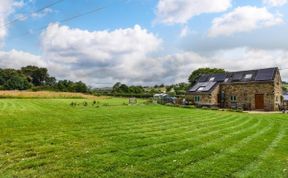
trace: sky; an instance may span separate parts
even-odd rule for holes
[[[135,0],[0,0],[0,68],[20,68],[27,65],[35,65],[48,68],[50,74],[58,78],[84,82],[93,87],[100,87],[111,86],[118,81],[131,85],[140,85],[169,84],[187,82],[188,77],[193,70],[201,67],[222,68],[228,71],[246,70],[273,67],[279,67],[283,80],[288,81],[288,0]]]

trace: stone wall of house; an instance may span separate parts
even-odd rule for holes
[[[258,94],[263,94],[264,96],[264,110],[271,111],[276,110],[275,106],[274,83],[272,82],[260,83],[256,82],[258,83],[243,83],[223,84],[222,83],[220,91],[225,93],[225,107],[229,107],[228,108],[232,107],[233,103],[237,103],[237,105],[241,107],[245,107],[248,109],[255,110],[255,95]],[[236,96],[236,101],[231,101],[231,96]]]
[[[279,70],[277,70],[274,81],[274,93],[275,97],[274,100],[275,106],[275,110],[277,110],[279,104],[282,104],[282,99],[281,101],[283,93],[282,86],[282,81],[281,76]]]
[[[196,102],[194,100],[195,96],[199,96],[200,97],[200,101],[197,103],[202,104],[208,104],[217,105],[218,103],[218,95],[220,91],[220,87],[218,84],[213,90],[211,93],[198,93],[200,94],[195,93],[191,94],[191,93],[186,95],[186,100],[192,102],[192,104],[196,104]]]
[[[255,94],[263,94],[264,98],[264,110],[269,111],[276,111],[279,109],[278,105],[281,104],[282,88],[282,82],[279,70],[277,70],[274,81],[268,82],[262,82],[240,83],[226,83],[228,84],[223,83],[214,88],[211,94],[200,94],[195,93],[191,94],[192,93],[186,95],[186,99],[192,102],[192,104],[196,104],[194,100],[194,96],[200,96],[200,104],[220,104],[218,100],[220,93],[224,92],[225,96],[224,107],[229,108],[236,105],[239,107],[250,110],[256,110],[255,103]],[[236,101],[231,101],[231,96],[236,96]]]

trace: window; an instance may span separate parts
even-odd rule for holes
[[[215,80],[215,77],[212,77],[208,80],[211,82]]]
[[[237,101],[237,97],[235,96],[231,96],[230,100],[231,98],[231,102],[236,102]]]
[[[200,102],[200,96],[194,96],[194,102]]]
[[[246,74],[244,78],[247,79],[251,79],[252,78],[252,74]]]
[[[197,91],[202,91],[206,88],[202,86],[198,88]]]

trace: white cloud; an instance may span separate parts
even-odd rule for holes
[[[118,81],[130,84],[142,84],[146,85],[160,83],[171,83],[187,81],[189,74],[194,70],[201,67],[217,67],[229,70],[244,70],[257,68],[278,66],[284,68],[288,68],[287,59],[288,61],[288,51],[284,50],[265,50],[246,48],[247,47],[223,50],[219,50],[208,56],[200,55],[194,52],[181,52],[174,54],[155,57],[153,53],[161,49],[161,40],[151,33],[137,25],[132,28],[122,29],[118,29],[111,31],[97,31],[91,32],[79,29],[73,29],[67,26],[62,26],[58,24],[51,24],[42,34],[42,43],[44,54],[43,59],[47,60],[47,65],[52,74],[60,78],[64,78],[72,80],[81,80],[93,86],[109,86]],[[288,81],[288,73],[283,70],[283,77]]]
[[[130,64],[128,60],[121,60],[114,65],[114,61],[109,61],[112,63],[107,67],[99,65],[88,66],[79,61],[76,67],[74,62],[68,62],[62,63],[62,57],[51,61],[53,62],[44,60],[46,57],[37,56],[26,52],[14,50],[5,52],[0,50],[0,68],[20,68],[29,65],[35,65],[43,67],[48,67],[50,73],[58,78],[63,78],[76,81],[81,80],[85,81],[87,84],[98,87],[105,86],[110,86],[116,82],[119,81],[130,84],[139,84],[150,85],[162,83],[170,84],[171,83],[186,82],[190,73],[194,70],[201,67],[212,67],[223,68],[228,71],[256,69],[276,66],[283,69],[288,67],[288,50],[270,50],[254,49],[244,47],[225,50],[219,50],[208,56],[202,56],[194,52],[181,52],[169,55],[157,57],[145,56],[145,58],[137,58],[131,59],[133,66],[133,70],[129,70],[124,66]],[[288,82],[288,70],[281,70],[282,79]]]
[[[205,13],[214,13],[226,11],[231,5],[231,0],[198,0],[159,0],[156,13],[157,14],[156,21],[157,22],[168,24],[172,24],[181,23],[179,24],[187,23],[192,17]]]
[[[272,6],[282,6],[288,3],[288,0],[263,0],[264,4]]]
[[[40,12],[35,12],[31,14],[31,17],[37,18],[41,18],[48,15],[49,14],[53,12],[54,11],[50,8],[46,8]]]
[[[26,52],[14,50],[14,49],[10,51],[0,51],[0,67],[3,68],[16,68],[18,69],[24,66],[31,65],[42,66],[46,66],[46,64],[40,56],[37,56]]]
[[[3,44],[3,41],[5,37],[7,34],[7,30],[8,26],[7,23],[7,19],[11,13],[12,13],[15,8],[19,8],[23,7],[24,4],[23,1],[5,0],[1,0],[0,3],[0,48]]]
[[[234,71],[256,69],[272,67],[278,67],[283,69],[288,67],[288,63],[286,62],[288,59],[288,50],[270,50],[254,49],[243,47],[239,48],[236,48],[224,50],[219,50],[208,56],[202,56],[196,53],[192,52],[184,52],[163,57],[158,60],[161,64],[161,68],[165,70],[163,77],[162,75],[163,80],[167,81],[171,83],[176,82],[187,82],[188,77],[191,72],[196,69],[203,67],[210,67],[223,68],[228,71]],[[281,70],[282,79],[288,81],[288,70]]]
[[[188,34],[189,36],[190,31],[189,27],[186,25],[181,29],[180,36],[182,38],[183,38],[187,36]]]
[[[84,81],[92,81],[88,83],[101,83],[106,82],[113,78],[113,82],[116,80],[129,80],[138,81],[147,79],[153,75],[149,70],[150,64],[153,69],[153,59],[149,60],[148,55],[160,49],[161,40],[138,25],[136,25],[132,28],[118,29],[111,31],[97,31],[91,32],[79,29],[72,29],[66,26],[62,26],[58,24],[50,24],[46,30],[42,34],[42,45],[45,59],[49,59],[49,66],[53,66],[51,68],[52,72],[61,77],[65,78],[80,79]]]
[[[244,32],[248,32],[256,29],[270,27],[276,25],[281,24],[284,22],[281,16],[279,15],[275,15],[271,13],[265,8],[260,8],[249,6],[245,6],[243,7],[239,7],[234,10],[231,12],[226,14],[221,17],[216,18],[213,20],[213,24],[210,30],[208,35],[211,37],[222,36],[227,36],[231,35],[235,33]]]
[[[21,1],[13,1],[12,7],[13,6],[15,8],[20,8],[24,7],[25,4],[23,0]]]
[[[3,40],[7,33],[6,21],[8,16],[10,13],[12,9],[12,0],[1,0],[0,3],[0,46],[2,46],[1,43],[2,45],[2,40]]]

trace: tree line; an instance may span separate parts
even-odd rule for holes
[[[27,67],[23,67],[20,69],[0,69],[0,90],[26,90],[30,89],[35,90],[50,90],[54,91],[73,92],[80,92],[85,93],[89,91],[87,85],[81,81],[75,82],[67,80],[61,80],[57,81],[55,77],[49,75],[48,70],[47,68],[43,68],[35,66],[25,66]]]
[[[157,93],[161,93],[165,92],[172,96],[181,96],[185,95],[188,89],[195,84],[198,79],[202,74],[206,74],[225,73],[225,69],[211,68],[200,68],[196,70],[192,71],[188,79],[188,83],[181,83],[177,84],[167,85],[162,84],[149,87],[141,86],[142,85],[134,86],[135,85],[130,86],[117,82],[111,89],[105,90],[90,89],[86,84],[81,81],[75,82],[68,80],[58,80],[54,77],[49,75],[47,68],[43,68],[35,66],[27,66],[20,69],[0,69],[0,90],[26,90],[30,89],[34,91],[42,90],[46,90],[68,92],[72,92],[91,93],[103,95],[124,96],[150,97]],[[283,90],[287,92],[287,83],[283,82]]]

